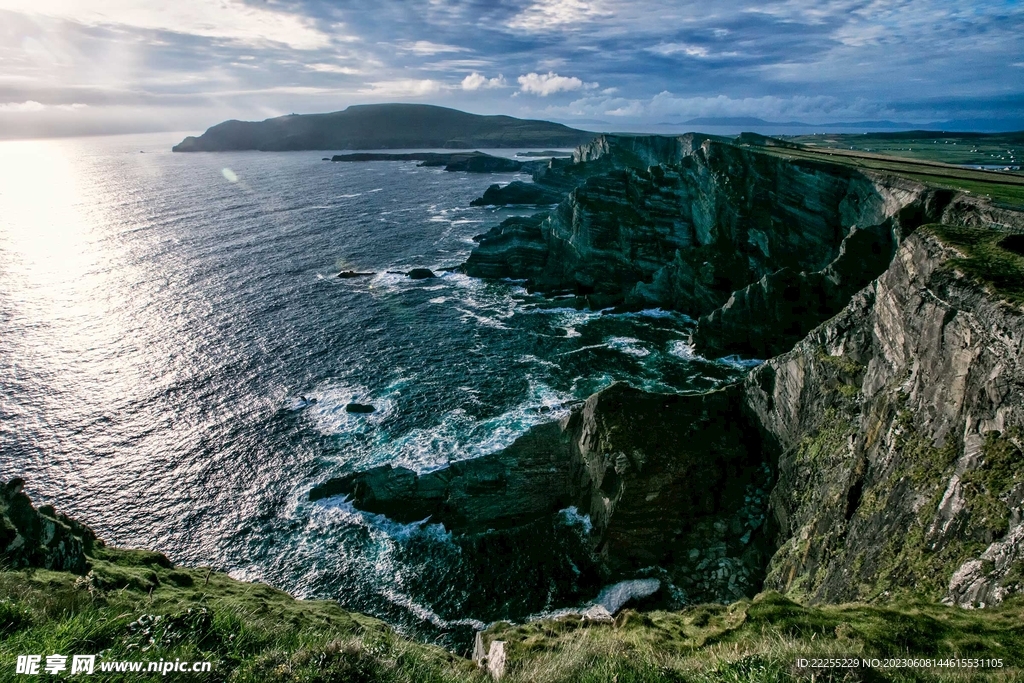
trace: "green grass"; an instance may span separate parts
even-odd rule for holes
[[[809,135],[786,138],[787,141],[822,149],[865,152],[916,160],[961,165],[1006,166],[1024,166],[1024,133],[974,134],[910,131],[903,133],[832,134]]]
[[[146,680],[229,681],[239,683],[428,683],[483,682],[490,679],[471,662],[438,648],[399,637],[382,622],[345,611],[333,602],[299,601],[267,586],[242,582],[209,570],[174,568],[156,553],[99,549],[89,576],[35,569],[0,574],[0,681],[29,680],[13,674],[17,654],[99,654],[107,660],[152,661],[163,660],[212,661],[215,667],[209,674],[153,674],[97,673],[81,680],[109,681]],[[766,683],[812,680],[809,671],[796,667],[796,659],[835,656],[879,657],[904,655],[1003,658],[1005,669],[985,676],[943,669],[818,671],[814,680],[915,681],[1024,680],[1024,600],[1018,598],[987,610],[966,610],[921,602],[804,607],[773,592],[730,605],[702,605],[677,612],[621,613],[612,624],[586,624],[572,616],[520,625],[496,624],[485,633],[485,640],[505,640],[509,683],[710,683],[714,681]]]
[[[765,153],[793,160],[834,163],[871,171],[890,173],[933,186],[967,192],[976,196],[990,199],[995,203],[1017,208],[1024,206],[1024,174],[968,169],[925,158],[903,158],[874,151],[868,152],[839,145],[831,147],[819,142],[814,146],[805,145],[801,147],[762,146],[758,148]],[[806,138],[792,138],[788,142],[805,142]],[[818,141],[818,136],[808,136]]]
[[[924,228],[945,243],[957,248],[964,256],[950,261],[947,265],[982,283],[1004,299],[1019,305],[1024,304],[1024,259],[1020,245],[1024,238],[1017,236],[1011,236],[980,228],[945,225],[931,225]]]
[[[909,602],[879,606],[857,604],[806,608],[775,593],[765,593],[752,600],[727,606],[705,605],[678,612],[622,613],[613,624],[587,626],[571,618],[519,626],[500,625],[490,628],[485,638],[505,640],[509,658],[509,680],[516,682],[556,683],[562,681],[716,681],[757,682],[827,680],[930,681],[1021,680],[1020,666],[1024,661],[1024,606],[1019,602],[993,609],[972,611],[926,603]],[[979,673],[934,668],[830,670],[818,672],[813,680],[808,670],[796,667],[797,658],[848,657],[1003,658],[1004,670]]]
[[[39,569],[0,573],[0,681],[29,679],[13,675],[18,654],[97,654],[109,661],[154,661],[163,660],[212,661],[210,674],[177,674],[179,680],[252,682],[403,681],[445,682],[481,680],[473,664],[442,649],[401,638],[382,622],[346,611],[333,602],[296,600],[287,594],[264,585],[236,581],[223,574],[203,569],[174,568],[157,553],[99,548],[88,576]],[[152,674],[99,673],[82,680],[110,681],[175,679]]]

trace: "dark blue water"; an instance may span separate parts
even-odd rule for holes
[[[512,536],[458,539],[431,525],[402,526],[355,511],[342,501],[304,502],[310,487],[344,471],[389,462],[424,470],[498,450],[533,425],[565,414],[567,404],[619,379],[662,392],[705,389],[736,374],[737,369],[693,359],[684,342],[688,319],[658,311],[621,315],[580,312],[528,294],[514,283],[483,282],[452,273],[420,282],[385,273],[421,266],[439,269],[462,262],[472,248],[472,238],[510,213],[468,206],[490,183],[514,179],[419,168],[413,163],[327,164],[318,153],[170,154],[175,135],[0,143],[0,477],[25,476],[30,494],[86,522],[112,544],[160,549],[179,563],[216,566],[238,577],[265,581],[301,596],[339,599],[343,605],[385,618],[406,632],[461,645],[476,622],[519,617],[591,599],[602,579],[585,550],[586,523],[570,514]],[[380,272],[374,278],[339,280],[334,274],[349,269]],[[343,410],[352,401],[375,404],[378,412],[360,416]]]

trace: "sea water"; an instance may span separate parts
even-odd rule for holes
[[[465,648],[478,625],[580,604],[598,594],[603,578],[587,547],[588,520],[571,511],[513,534],[459,538],[432,524],[401,525],[353,509],[343,498],[308,503],[309,488],[341,473],[387,463],[425,471],[503,448],[533,425],[563,416],[574,402],[617,380],[654,391],[702,391],[738,375],[743,365],[706,362],[685,344],[692,322],[684,316],[657,310],[618,315],[580,309],[525,292],[520,283],[481,281],[445,269],[465,261],[477,236],[515,211],[469,206],[490,184],[522,177],[452,173],[407,162],[329,163],[320,152],[173,154],[168,150],[182,135],[158,135],[0,143],[0,478],[25,477],[29,495],[83,521],[112,545],[158,549],[180,564],[214,566],[239,578],[263,581],[306,598],[338,599],[345,607],[382,617],[406,633]],[[414,267],[434,268],[440,277],[415,281],[399,273]],[[348,413],[350,401],[376,406],[371,414]],[[374,272],[369,278],[338,279],[342,270]]]

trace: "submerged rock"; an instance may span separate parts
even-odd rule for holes
[[[437,276],[433,271],[427,268],[415,268],[405,273],[409,278],[414,280],[429,279],[436,278]]]
[[[375,412],[377,410],[373,405],[356,403],[348,403],[345,409],[347,413],[367,414]]]
[[[333,479],[312,489],[309,495],[311,501],[338,495],[349,495],[358,509],[387,516],[404,524],[427,519],[462,533],[469,533],[522,525],[565,508],[569,505],[567,481],[569,464],[565,457],[565,438],[557,422],[536,427],[507,448],[489,456],[454,463],[443,469],[420,474],[406,468],[387,465]]]

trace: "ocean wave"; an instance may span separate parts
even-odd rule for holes
[[[669,355],[688,361],[698,360],[703,358],[697,354],[692,345],[685,340],[678,339],[670,342],[668,350]]]
[[[750,369],[758,366],[764,363],[764,360],[758,359],[743,358],[737,355],[728,356],[716,359],[717,363],[740,370]]]
[[[479,420],[460,408],[450,411],[443,416],[438,424],[428,428],[415,428],[400,436],[392,437],[382,435],[381,440],[372,451],[369,466],[388,463],[422,472],[439,469],[452,462],[471,459],[504,449],[531,428],[542,423],[559,419],[567,415],[574,400],[574,394],[557,391],[542,383],[531,381],[526,399],[511,409],[493,418]]]
[[[605,340],[608,347],[626,354],[640,358],[646,357],[652,354],[650,350],[642,346],[641,340],[630,337],[611,337]]]

